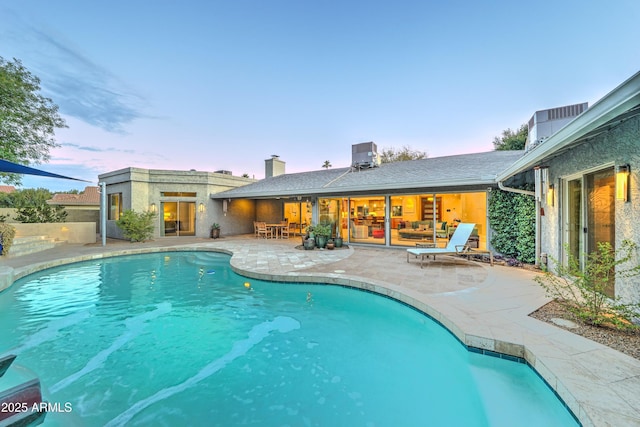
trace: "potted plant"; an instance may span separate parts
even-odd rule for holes
[[[319,248],[324,248],[328,239],[331,235],[331,224],[317,224],[314,230],[316,237],[316,243]]]
[[[329,250],[333,250],[335,246],[334,240],[330,238],[329,238],[326,243],[326,248]]]
[[[4,222],[0,222],[0,255],[7,255],[13,243],[13,240],[15,236],[15,228],[9,224]]]
[[[304,241],[303,245],[305,250],[313,250],[315,247],[315,239],[313,238],[308,238]]]
[[[334,240],[335,246],[337,248],[339,248],[343,246],[343,239],[342,239],[340,234],[341,230],[341,225],[338,221],[338,223],[336,223],[336,236]]]
[[[220,237],[220,225],[217,223],[213,223],[211,227],[211,238],[216,239]]]

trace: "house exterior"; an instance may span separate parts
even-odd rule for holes
[[[221,223],[222,235],[254,233],[254,221],[277,223],[286,220],[294,233],[303,233],[308,224],[331,223],[333,233],[351,243],[384,246],[408,246],[445,240],[453,233],[458,222],[476,223],[472,244],[491,250],[491,231],[487,218],[488,196],[495,189],[524,192],[516,187],[525,182],[535,184],[535,192],[529,192],[536,200],[536,253],[539,260],[553,269],[554,263],[566,261],[570,254],[584,260],[584,254],[594,250],[599,242],[607,242],[618,249],[624,240],[640,243],[640,219],[638,179],[640,164],[640,76],[639,72],[590,107],[583,103],[535,113],[530,122],[530,140],[525,151],[498,151],[380,164],[375,144],[371,142],[352,145],[352,163],[349,167],[285,174],[285,164],[277,155],[265,161],[266,178],[259,181],[232,176],[226,172],[166,171],[129,168],[101,175],[99,180],[106,183],[109,217],[107,232],[108,237],[122,237],[114,222],[123,209],[153,210],[159,213],[155,236],[208,236],[211,223]],[[630,278],[618,278],[607,292],[628,302],[640,302],[640,286]],[[558,121],[546,123],[547,117]]]
[[[497,187],[495,175],[522,156],[522,151],[498,151],[450,156],[383,164],[361,158],[357,155],[360,149],[354,145],[352,167],[326,169],[301,173],[276,175],[246,186],[211,195],[212,199],[227,202],[229,216],[241,212],[240,203],[252,203],[256,220],[274,223],[287,220],[295,234],[303,232],[306,226],[318,223],[331,223],[334,235],[339,235],[349,242],[386,246],[415,246],[416,243],[446,240],[459,221],[476,223],[474,242],[478,247],[490,248],[491,232],[488,226],[487,215],[488,194]],[[253,233],[252,222],[246,224],[244,232]],[[376,159],[374,143],[365,143],[371,148],[372,157]]]
[[[99,181],[105,184],[107,202],[106,211],[106,237],[123,239],[122,231],[117,227],[116,222],[124,210],[133,210],[137,212],[150,211],[158,213],[156,220],[154,237],[179,236],[189,236],[208,237],[213,222],[221,223],[228,234],[244,233],[244,228],[237,226],[251,220],[253,212],[249,210],[245,213],[248,219],[225,217],[222,213],[222,202],[210,198],[211,194],[252,183],[254,179],[232,176],[226,171],[214,172],[153,170],[138,168],[126,168],[99,175]]]
[[[609,242],[613,248],[619,248],[625,239],[640,244],[640,193],[638,185],[638,172],[640,168],[640,73],[637,73],[556,132],[538,143],[498,175],[497,180],[501,182],[534,173],[538,178],[535,183],[539,209],[539,251],[542,261],[546,259],[553,270],[554,261],[565,262],[570,254],[584,261],[584,254],[596,250],[598,242]],[[610,287],[608,295],[618,297],[628,303],[640,301],[640,287],[636,279],[619,277]],[[636,256],[632,265],[640,265],[640,259]]]
[[[6,185],[0,185],[0,193],[6,193],[8,194],[13,192],[17,190],[15,188],[14,186]]]

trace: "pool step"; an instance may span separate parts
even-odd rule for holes
[[[34,253],[54,248],[58,245],[65,242],[43,235],[40,236],[34,236],[16,237],[13,242],[8,255],[5,255],[9,258],[11,258]]]

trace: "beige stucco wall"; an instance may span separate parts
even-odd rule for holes
[[[556,194],[553,207],[543,201],[544,216],[541,217],[541,252],[547,253],[556,259],[562,259],[563,230],[566,222],[563,201],[563,185],[559,185],[565,177],[584,172],[615,165],[630,164],[630,200],[627,202],[615,200],[615,221],[616,247],[620,247],[623,240],[627,239],[640,244],[640,192],[639,181],[640,161],[640,118],[636,116],[617,125],[607,132],[599,135],[562,154],[548,162],[550,180],[556,187]],[[626,302],[640,302],[640,280],[636,278],[619,278],[616,282],[616,296],[621,298]],[[640,255],[636,254],[633,265],[640,265]]]
[[[46,236],[70,243],[81,244],[96,243],[96,224],[93,222],[65,222],[63,223],[14,223],[12,224],[16,231],[16,237],[39,236]]]
[[[196,207],[195,232],[197,237],[209,237],[211,224],[215,222],[221,224],[221,235],[253,232],[252,219],[256,210],[252,202],[231,201],[226,217],[224,214],[221,200],[213,201],[210,195],[251,183],[256,180],[226,174],[197,171],[181,171],[128,168],[100,175],[99,180],[106,183],[107,194],[122,193],[123,199],[123,210],[131,209],[137,212],[149,211],[154,203],[158,213],[155,223],[154,237],[160,237],[162,216],[160,209],[162,202],[183,201],[194,202]],[[110,219],[107,223],[107,237],[123,238],[122,231]],[[196,193],[196,197],[166,197],[161,195],[168,192],[189,192]],[[200,204],[204,205],[204,212],[199,211]],[[239,210],[242,206],[247,210]]]

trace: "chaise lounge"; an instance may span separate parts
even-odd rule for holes
[[[468,242],[475,226],[475,223],[460,223],[455,230],[450,239],[446,247],[411,248],[407,250],[407,262],[409,262],[409,256],[420,257],[420,265],[422,269],[424,258],[432,255],[435,261],[435,255],[467,254],[467,255],[471,253]]]

